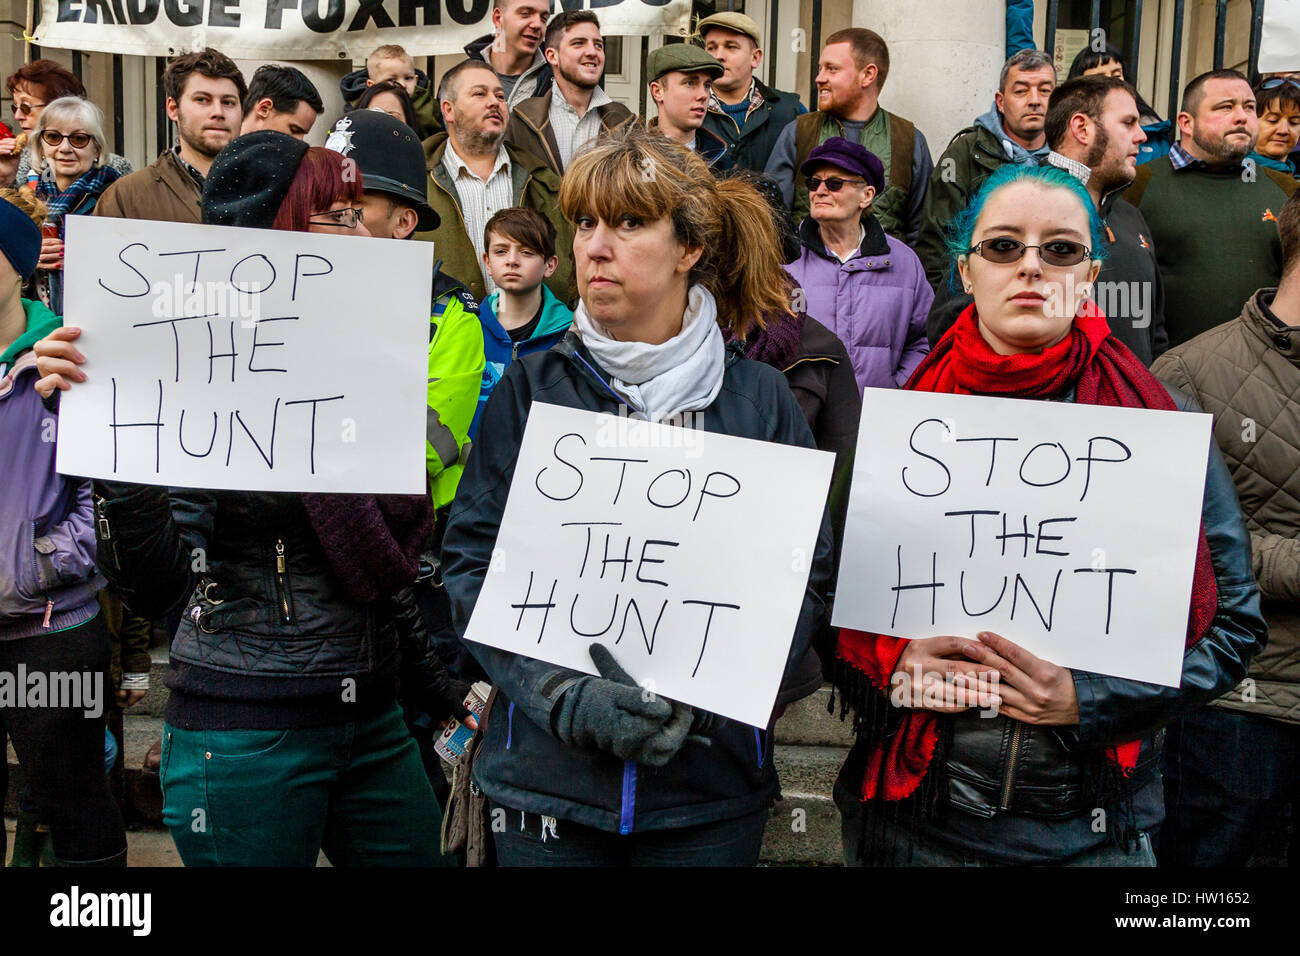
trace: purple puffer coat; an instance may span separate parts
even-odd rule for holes
[[[15,354],[38,335],[58,326],[58,318],[38,303],[23,301],[28,313],[28,331],[0,361],[5,373],[0,379],[0,441],[4,463],[0,476],[0,642],[46,634],[81,624],[98,614],[97,590],[104,584],[95,567],[96,550],[91,481],[59,475],[55,469],[55,415],[46,410],[33,387],[38,375],[32,351]]]
[[[906,244],[885,234],[875,217],[865,217],[866,234],[858,253],[843,264],[825,249],[817,222],[809,216],[800,226],[801,256],[784,267],[803,292],[803,310],[836,333],[847,348],[859,387],[902,387],[929,349],[924,327],[934,296],[919,258]]]

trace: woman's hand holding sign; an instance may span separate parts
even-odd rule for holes
[[[49,335],[35,343],[33,348],[37,358],[37,366],[40,377],[35,384],[36,391],[44,398],[49,398],[56,389],[65,390],[71,388],[71,382],[84,382],[86,377],[79,367],[86,359],[72,343],[81,333],[81,329],[74,327],[64,327],[53,330]]]
[[[964,642],[963,652],[970,658],[995,669],[999,673],[1001,711],[1011,718],[1028,724],[1051,725],[1077,725],[1079,720],[1078,700],[1072,675],[1069,670],[1035,656],[1013,642],[997,634],[985,631],[978,633],[978,642]]]
[[[891,698],[897,705],[943,713],[958,713],[976,706],[983,708],[998,706],[996,667],[980,666],[963,659],[975,642],[951,634],[927,638],[909,640],[890,679]]]

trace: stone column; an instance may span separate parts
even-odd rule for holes
[[[1005,0],[926,0],[922,4],[909,0],[853,0],[853,25],[871,29],[883,36],[889,46],[891,66],[881,97],[882,106],[914,122],[925,136],[935,159],[944,151],[951,137],[992,107],[999,73],[1005,58]]]

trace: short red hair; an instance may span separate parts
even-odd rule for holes
[[[275,218],[271,228],[289,231],[307,231],[309,218],[327,210],[338,201],[358,202],[362,197],[363,186],[355,164],[337,152],[323,147],[310,147],[305,153]]]

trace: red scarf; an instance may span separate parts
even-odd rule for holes
[[[1091,301],[1085,303],[1064,340],[1038,354],[998,355],[982,337],[972,303],[911,376],[906,389],[944,393],[1047,398],[1076,387],[1076,402],[1086,404],[1174,410],[1175,404],[1159,381],[1111,334],[1106,319]],[[862,788],[862,799],[900,800],[913,794],[925,775],[939,739],[939,715],[925,710],[907,710],[896,733],[875,742],[868,758]],[[887,692],[890,680],[908,640],[841,628],[836,656],[863,673],[880,692]],[[1203,524],[1198,541],[1186,642],[1189,647],[1201,639],[1212,622],[1217,605],[1217,590]],[[1106,755],[1127,777],[1136,765],[1141,741],[1135,740],[1106,748]]]

